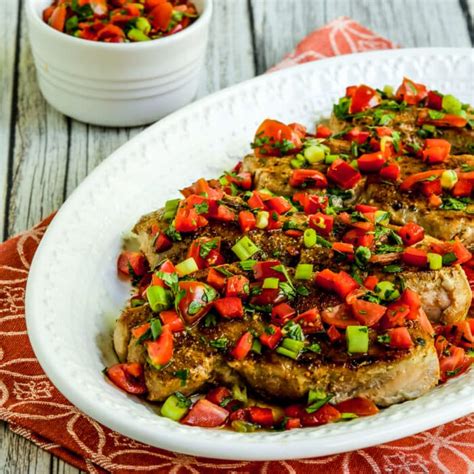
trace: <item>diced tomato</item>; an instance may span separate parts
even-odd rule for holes
[[[357,211],[363,213],[371,213],[375,212],[380,209],[378,207],[364,204],[357,204],[355,207],[355,211]]]
[[[387,137],[391,137],[393,133],[393,131],[390,127],[384,126],[380,126],[375,128],[377,136],[381,138],[382,137],[386,136]]]
[[[206,395],[206,399],[215,404],[216,405],[220,406],[222,402],[223,402],[228,399],[231,398],[231,394],[230,390],[225,387],[221,386],[219,386],[209,391]]]
[[[283,224],[282,220],[281,220],[279,215],[274,211],[271,211],[269,217],[268,224],[266,228],[268,230],[273,230],[282,228]]]
[[[249,415],[252,422],[264,427],[271,427],[275,422],[273,412],[270,408],[266,408],[254,406],[248,408]]]
[[[291,205],[288,200],[281,196],[276,196],[278,197],[273,197],[270,199],[266,201],[266,205],[270,208],[269,209],[274,211],[278,213],[279,215],[284,214],[290,210],[292,206]]]
[[[138,363],[125,363],[121,364],[116,364],[110,367],[106,370],[106,374],[111,381],[118,387],[127,392],[133,394],[144,394],[147,390],[144,378],[143,366]]]
[[[271,316],[273,323],[281,326],[287,323],[296,313],[295,309],[286,303],[281,303],[272,307]]]
[[[246,298],[249,293],[249,280],[243,275],[233,275],[227,279],[226,290],[226,297],[233,297]]]
[[[137,339],[138,339],[146,333],[150,327],[151,326],[150,323],[144,323],[139,326],[135,327],[131,330],[132,336]]]
[[[418,319],[420,326],[426,333],[430,335],[434,335],[435,331],[425,312],[420,308],[419,312],[417,313],[419,314]]]
[[[365,288],[369,289],[369,290],[373,291],[379,280],[378,277],[371,275],[373,276],[369,276],[364,280],[364,284]]]
[[[281,262],[277,260],[269,260],[267,261],[257,262],[253,267],[254,276],[256,280],[262,280],[270,277],[277,278],[281,281],[286,281],[286,278],[282,271],[276,270],[275,267],[281,266]]]
[[[319,233],[327,237],[331,232],[333,228],[334,224],[334,218],[335,217],[318,212],[310,216],[309,222],[309,226],[314,229]]]
[[[271,324],[268,327],[259,337],[260,342],[272,350],[276,348],[282,338],[282,333],[281,328],[275,325]]]
[[[373,234],[367,233],[366,233],[359,238],[358,243],[359,246],[363,246],[369,248],[369,249],[373,247],[375,241],[375,237]]]
[[[290,186],[294,187],[317,188],[323,188],[327,187],[327,180],[325,175],[319,171],[312,169],[294,169],[289,180]]]
[[[198,214],[195,208],[188,209],[183,207],[180,207],[177,212],[175,219],[175,227],[178,232],[192,232],[196,230],[200,227],[206,226],[208,222],[206,218]]]
[[[51,27],[63,33],[66,20],[67,13],[66,4],[61,4],[56,6],[52,12],[49,18],[48,22]]]
[[[192,242],[188,250],[187,254],[187,258],[193,258],[195,262],[199,269],[205,268],[210,265],[207,261],[211,251],[214,247],[218,252],[220,248],[220,238],[199,237]],[[202,257],[201,254],[204,254],[203,251],[206,245],[211,248],[207,252],[206,257]]]
[[[460,321],[454,324],[445,327],[443,332],[450,342],[455,345],[470,349],[474,348],[474,339],[471,327],[472,322],[474,319],[471,319],[471,321],[468,320]]]
[[[345,242],[353,245],[354,246],[359,246],[359,242],[358,244],[360,238],[366,234],[363,230],[355,228],[350,230],[344,234],[342,238],[343,242]]]
[[[351,305],[353,314],[356,319],[363,325],[369,326],[369,327],[374,325],[380,320],[387,310],[385,306],[370,302],[359,299],[356,299],[354,303]]]
[[[420,267],[425,267],[427,264],[427,252],[423,250],[415,248],[409,248],[405,249],[402,254],[402,261],[408,265]]]
[[[154,341],[146,341],[144,345],[146,349],[148,357],[152,363],[156,366],[163,366],[167,364],[171,359],[173,355],[174,343],[173,335],[169,326],[165,325],[162,328],[162,332],[158,339]]]
[[[399,179],[401,172],[399,165],[395,163],[392,163],[387,166],[383,167],[380,171],[380,177],[383,179],[391,181],[395,181]]]
[[[392,328],[387,331],[389,335],[390,339],[389,346],[395,349],[409,349],[413,346],[413,342],[409,333],[408,329],[405,327],[398,327],[396,328]]]
[[[265,288],[267,289],[262,289],[260,294],[256,295],[251,298],[251,304],[256,305],[262,305],[273,304],[280,300],[281,300],[280,295],[280,289],[275,289]]]
[[[206,315],[211,308],[213,300],[217,299],[217,293],[213,287],[202,282],[194,281],[180,281],[178,284],[179,290],[183,290],[182,295],[178,299],[176,307],[178,313],[188,325],[192,325]]]
[[[330,166],[327,173],[328,177],[343,189],[348,189],[352,188],[359,182],[361,178],[361,174],[346,162],[341,159],[336,159]]]
[[[337,274],[333,284],[333,289],[338,293],[341,298],[345,298],[348,294],[359,287],[359,285],[350,275],[343,271],[342,271]]]
[[[456,237],[452,249],[457,258],[455,264],[462,264],[467,262],[470,261],[473,256],[471,252],[469,252],[461,241]]]
[[[251,333],[247,331],[240,337],[235,346],[231,351],[231,355],[237,360],[241,360],[245,359],[248,354],[251,350],[253,342],[253,337]]]
[[[117,262],[117,266],[119,273],[129,276],[143,276],[147,271],[148,266],[146,260],[144,256],[141,252],[123,251],[120,255]]]
[[[168,29],[170,23],[172,18],[173,8],[172,4],[168,2],[164,2],[155,6],[148,15],[148,19],[149,19],[154,29],[165,31]]]
[[[306,334],[318,333],[323,331],[323,327],[320,314],[317,308],[313,308],[299,314],[294,319],[295,323],[298,323]]]
[[[248,190],[252,188],[252,176],[250,172],[241,172],[235,175],[228,175],[226,176],[228,180],[241,188],[245,190]]]
[[[473,188],[473,184],[469,181],[464,179],[460,179],[455,185],[451,192],[454,198],[455,197],[469,197],[472,192]]]
[[[261,195],[258,191],[253,191],[251,196],[248,201],[247,200],[249,206],[253,209],[265,209],[265,205]]]
[[[341,418],[341,414],[336,408],[329,404],[326,404],[314,413],[304,413],[301,419],[301,424],[306,427],[323,425],[328,423],[337,421]]]
[[[327,324],[340,329],[344,329],[348,326],[355,325],[361,325],[353,316],[347,305],[342,304],[334,307],[331,307],[324,310],[321,313],[322,320]],[[327,334],[331,337],[329,333],[331,329],[330,327]]]
[[[370,400],[366,398],[360,397],[357,397],[341,402],[335,405],[335,407],[339,412],[344,413],[353,413],[359,416],[368,416],[373,415],[379,412],[379,410],[375,404]]]
[[[442,110],[442,95],[435,91],[428,91],[427,97],[426,100],[426,106],[431,109],[434,110],[438,110],[438,111]]]
[[[221,316],[228,319],[242,318],[244,314],[244,311],[241,298],[235,297],[225,297],[219,299],[214,302],[214,306],[220,315]]]
[[[237,218],[235,212],[225,205],[221,204],[219,204],[216,210],[212,212],[210,212],[210,217],[223,222],[232,222],[236,220]]]
[[[424,239],[424,228],[417,224],[413,222],[409,222],[401,227],[398,231],[398,233],[402,239],[405,245],[410,246],[416,244]]]
[[[256,156],[282,156],[282,147],[286,150],[284,154],[292,154],[297,152],[301,147],[301,139],[299,135],[287,125],[275,120],[265,119],[260,125],[256,132],[254,142],[254,148]]]
[[[351,102],[349,108],[349,114],[355,114],[376,106],[380,103],[380,98],[376,90],[366,85],[358,85],[351,95]]]
[[[386,161],[385,156],[384,158],[383,153],[379,152],[374,153],[366,154],[361,155],[357,160],[359,170],[366,172],[375,172],[381,170]]]
[[[299,418],[290,418],[286,420],[285,425],[285,430],[289,430],[299,428],[301,428],[301,422]]]
[[[250,211],[244,210],[239,212],[239,222],[242,232],[247,232],[253,230],[256,226],[256,220],[255,215]]]
[[[165,310],[160,313],[160,317],[163,324],[168,326],[172,332],[182,332],[185,328],[184,324],[181,318],[180,318],[175,310]]]
[[[411,320],[416,320],[419,315],[419,311],[421,307],[421,301],[419,295],[414,291],[407,287],[403,292],[401,296],[400,301],[408,306],[409,312],[407,318]]]
[[[319,138],[329,138],[332,134],[332,130],[328,127],[324,125],[320,124],[318,124],[316,128],[316,137]]]
[[[385,328],[390,328],[404,325],[406,320],[410,313],[410,308],[407,304],[399,300],[388,305],[386,314],[382,322],[382,326]]]
[[[442,194],[442,190],[441,183],[440,179],[436,179],[432,181],[425,181],[421,183],[421,187],[420,188],[423,195],[427,197],[430,197],[434,195],[438,195]]]
[[[433,125],[440,128],[444,127],[448,127],[463,128],[468,122],[467,118],[463,117],[459,115],[449,114],[444,114],[442,118],[436,119],[430,118],[429,111],[425,109],[420,111],[418,118],[417,123],[421,125],[424,124],[428,124]]]
[[[196,403],[181,421],[183,424],[202,427],[218,427],[223,425],[226,421],[230,413],[224,408],[217,405],[206,399],[199,399]]]
[[[428,94],[426,86],[416,83],[409,79],[405,77],[402,83],[396,92],[396,99],[399,101],[405,101],[409,105],[416,105],[422,100],[427,97]]]
[[[303,231],[295,229],[289,229],[285,231],[284,230],[285,235],[295,238],[298,238],[302,236],[303,235]]]
[[[354,248],[353,244],[341,242],[335,242],[331,245],[333,250],[341,253],[352,254],[354,253]]]
[[[160,232],[156,235],[155,240],[155,245],[154,245],[156,252],[160,253],[170,249],[173,245],[173,241],[166,236],[163,232]]]
[[[318,273],[317,274],[315,278],[315,281],[317,285],[325,289],[329,290],[333,290],[334,288],[334,282],[337,276],[338,275],[331,270],[329,269],[324,269]]]
[[[469,366],[470,362],[466,364],[465,357],[465,351],[461,348],[448,343],[444,347],[442,351],[438,350],[440,336],[437,336],[435,345],[437,348],[440,365],[441,377],[440,377],[443,382],[450,378],[463,372]]]
[[[442,205],[442,201],[443,202],[441,197],[435,194],[431,194],[428,199],[428,206],[432,208],[438,208]]]
[[[301,404],[293,404],[284,408],[284,415],[290,418],[301,418],[301,415],[302,417],[305,412],[306,414],[305,406]]]
[[[426,139],[425,144],[425,148],[422,152],[423,160],[431,164],[436,164],[441,163],[445,161],[449,155],[451,148],[451,144],[447,141],[443,139]]]
[[[224,288],[226,284],[226,277],[220,272],[214,268],[210,268],[206,279],[207,283],[217,290],[221,292]]]
[[[354,142],[355,142],[360,145],[366,142],[370,136],[370,133],[367,131],[362,131],[358,128],[357,127],[352,129],[344,135],[344,138],[349,141]]]
[[[343,335],[339,332],[335,325],[332,325],[328,328],[327,333],[327,334],[331,342],[335,342],[340,340],[343,339]],[[350,325],[350,324],[351,323],[347,324]]]

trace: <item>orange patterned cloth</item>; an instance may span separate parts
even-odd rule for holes
[[[48,379],[35,357],[29,342],[24,317],[24,293],[31,261],[52,217],[52,215],[36,227],[0,245],[0,418],[8,422],[11,430],[31,440],[42,448],[72,464],[91,473],[115,472],[126,473],[139,471],[180,474],[190,473],[252,473],[279,474],[328,472],[333,473],[391,473],[400,474],[423,473],[461,473],[474,472],[474,415],[399,441],[363,450],[320,458],[301,460],[264,462],[224,461],[199,458],[169,452],[145,445],[110,430],[82,413],[67,401]],[[306,37],[278,68],[340,54],[393,47],[392,43],[378,36],[349,19],[341,18]]]

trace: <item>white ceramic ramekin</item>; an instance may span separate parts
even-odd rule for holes
[[[27,0],[26,7],[30,39],[40,88],[46,100],[55,108],[66,115],[87,123],[106,126],[137,126],[153,122],[190,102],[197,92],[199,75],[204,59],[212,10],[212,0],[194,0],[200,16],[192,25],[177,34],[149,42],[114,44],[97,42],[79,39],[57,31],[42,21],[42,10],[52,2],[48,0]]]

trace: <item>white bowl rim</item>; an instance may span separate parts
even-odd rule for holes
[[[474,408],[471,395],[458,399],[456,405],[439,408],[435,417],[430,411],[418,412],[415,418],[392,420],[383,432],[374,432],[366,433],[357,440],[340,439],[337,435],[331,435],[322,440],[325,447],[323,454],[319,449],[314,447],[314,439],[310,435],[307,440],[296,443],[290,441],[286,444],[268,442],[278,433],[268,432],[269,440],[265,442],[263,455],[257,441],[252,439],[252,434],[230,432],[237,443],[227,443],[224,453],[221,444],[200,435],[203,428],[187,427],[193,444],[183,449],[183,434],[170,430],[160,440],[159,448],[191,455],[211,457],[216,459],[265,461],[270,460],[283,460],[323,456],[370,447],[403,438],[451,421],[471,413]],[[25,306],[26,320],[29,338],[38,360],[50,379],[66,398],[82,411],[109,428],[149,445],[151,438],[156,438],[156,434],[150,427],[137,424],[117,416],[112,410],[97,409],[97,402],[86,397],[68,380],[62,374],[59,368],[52,361],[47,346],[43,344],[38,332],[34,330],[41,320],[34,317],[34,302],[39,296],[33,283],[40,275],[41,248],[48,246],[49,236],[59,228],[59,216],[73,206],[79,191],[80,185],[62,206],[51,223],[41,242],[31,265],[26,289]],[[184,107],[149,127],[116,150],[90,173],[83,182],[94,179],[96,175],[100,175],[107,162],[142,140],[157,127],[169,120],[175,120],[177,116],[185,115],[196,108],[209,105],[251,82],[265,81],[267,76],[263,75],[239,83],[212,94]],[[318,61],[315,63],[354,61],[361,59],[403,55],[411,57],[426,54],[471,54],[471,48],[446,47],[428,47],[373,51],[339,56]],[[271,75],[291,75],[291,71],[297,68],[310,71],[314,64],[310,62],[272,73]],[[327,446],[331,440],[340,443]],[[309,431],[315,428],[304,428]]]
[[[78,46],[82,45],[87,48],[106,49],[114,50],[127,48],[129,50],[134,49],[165,48],[166,46],[185,38],[199,28],[204,28],[208,25],[211,18],[213,7],[213,0],[203,0],[203,11],[191,25],[178,33],[162,38],[155,40],[139,42],[121,43],[110,43],[86,40],[82,38],[78,38],[59,31],[46,24],[39,16],[35,10],[33,5],[37,3],[37,0],[27,0],[26,11],[30,19],[37,24],[39,28],[42,28],[45,33],[51,35],[52,40],[73,42],[69,44]]]

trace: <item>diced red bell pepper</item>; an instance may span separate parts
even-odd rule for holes
[[[382,137],[386,136],[391,137],[393,133],[393,129],[389,127],[385,126],[380,126],[375,128],[377,136],[381,138]]]
[[[267,289],[262,289],[260,294],[256,295],[251,298],[251,304],[256,305],[262,305],[273,304],[280,299],[280,290],[276,289],[266,288]]]
[[[442,110],[442,95],[435,91],[428,91],[427,97],[426,100],[426,106],[431,109],[434,110],[438,110],[438,111]]]
[[[166,236],[163,232],[159,232],[157,236],[155,238],[155,245],[154,245],[156,252],[160,253],[170,249],[173,245],[173,241]]]
[[[335,242],[331,245],[333,250],[341,253],[352,254],[354,253],[354,248],[353,244],[341,242]]]
[[[224,288],[226,284],[226,277],[220,272],[214,268],[210,268],[206,279],[207,283],[217,290],[221,292]]]
[[[159,269],[159,271],[164,272],[162,273],[167,273],[171,274],[172,273],[176,273],[176,269],[172,262],[169,260],[165,260],[161,265]]]
[[[188,209],[183,207],[180,207],[177,212],[175,219],[175,227],[178,232],[192,232],[196,230],[200,227],[205,227],[208,223],[207,219],[201,215],[198,214],[195,208]]]
[[[125,363],[121,364],[116,364],[110,367],[106,370],[106,374],[108,377],[116,386],[129,393],[138,395],[146,393],[147,389],[144,378],[143,366],[138,363]]]
[[[252,187],[252,176],[250,172],[241,172],[235,175],[226,175],[227,179],[241,188],[245,190],[250,190]]]
[[[282,326],[288,322],[296,313],[295,309],[286,303],[281,303],[272,307],[271,318],[273,323]]]
[[[339,294],[340,298],[344,298],[350,293],[359,287],[359,285],[350,275],[343,271],[335,273],[328,269],[324,269],[317,274],[315,280],[316,284],[323,288],[334,291]]]
[[[358,244],[360,238],[366,234],[363,230],[355,228],[356,229],[352,229],[345,233],[343,237],[342,236],[342,241],[353,245],[354,246],[358,246],[361,244]]]
[[[275,422],[273,412],[270,408],[266,408],[254,406],[248,408],[249,415],[252,422],[264,427],[271,427]]]
[[[467,118],[463,117],[459,115],[449,114],[445,114],[440,118],[434,119],[430,117],[428,110],[421,110],[419,113],[417,123],[421,125],[426,124],[434,125],[434,126],[442,128],[445,127],[449,127],[462,128],[466,126],[468,122]]]
[[[305,214],[313,214],[319,211],[326,209],[328,204],[328,196],[321,196],[314,194],[309,195],[305,193],[305,197],[302,204]]]
[[[414,185],[418,183],[423,182],[428,179],[433,179],[433,177],[437,177],[441,175],[444,171],[443,169],[439,169],[435,170],[431,170],[418,173],[412,175],[405,179],[400,185],[400,191],[409,191]]]
[[[473,189],[473,185],[474,184],[469,181],[464,179],[460,179],[455,185],[452,190],[451,192],[454,198],[455,197],[469,197],[471,194]]]
[[[367,301],[356,299],[351,306],[354,317],[363,325],[370,326],[368,327],[375,325],[383,317],[387,310],[385,306],[374,303]]]
[[[420,267],[425,267],[427,264],[427,252],[423,250],[415,248],[406,248],[402,254],[402,261],[408,265]]]
[[[288,123],[288,127],[296,133],[300,138],[304,138],[306,136],[307,132],[307,130],[305,126],[299,123],[290,123],[289,125]]]
[[[162,328],[162,332],[158,339],[154,341],[147,341],[144,343],[148,356],[152,363],[156,366],[163,366],[167,364],[171,359],[173,355],[174,343],[173,335],[169,326],[165,325]]]
[[[379,281],[378,277],[371,275],[373,276],[368,276],[364,281],[364,286],[368,289],[372,291],[376,288],[375,287]]]
[[[304,413],[301,419],[301,423],[304,427],[315,426],[323,425],[328,423],[337,421],[341,418],[341,414],[336,408],[329,404],[326,404],[314,413]]]
[[[282,228],[283,224],[282,220],[281,220],[279,215],[274,211],[271,211],[269,217],[268,224],[266,228],[268,230],[273,230]]]
[[[275,267],[281,266],[281,262],[277,260],[269,260],[267,261],[257,262],[253,267],[254,276],[256,280],[262,280],[270,277],[277,278],[281,281],[286,281],[286,278],[282,271],[275,270]]]
[[[173,7],[171,3],[167,2],[162,2],[154,7],[149,14],[148,17],[154,29],[163,31],[167,30],[171,21],[173,12]]]
[[[375,172],[381,170],[385,163],[386,159],[381,152],[374,152],[376,153],[365,154],[361,155],[357,160],[359,170],[366,172]]]
[[[351,102],[349,108],[349,114],[355,114],[376,106],[380,103],[380,98],[376,90],[366,85],[363,84],[356,87],[351,96]]]
[[[219,299],[214,302],[214,306],[220,315],[221,316],[228,319],[242,318],[244,314],[244,311],[241,298],[235,297],[225,297]]]
[[[347,141],[355,142],[360,145],[366,142],[370,136],[370,133],[367,131],[361,131],[359,128],[355,127],[345,134],[344,137]]]
[[[341,159],[336,159],[330,166],[328,170],[327,175],[331,180],[344,189],[348,189],[352,188],[359,182],[361,178],[361,174],[346,162]]]
[[[276,196],[278,197],[273,197],[270,199],[266,201],[266,205],[268,206],[270,210],[277,212],[279,215],[284,214],[290,210],[292,206],[291,205],[288,201],[288,200],[281,196]]]
[[[410,246],[416,244],[424,239],[424,228],[417,224],[413,222],[409,222],[401,227],[398,231],[398,233],[402,239],[405,245]]]
[[[327,333],[327,334],[331,342],[335,342],[340,340],[343,339],[343,336],[339,331],[335,325],[332,325],[328,328]],[[348,326],[350,324],[349,322]]]
[[[294,169],[289,180],[290,186],[295,187],[318,188],[326,188],[328,183],[325,175],[319,171],[312,169]]]
[[[198,400],[188,413],[181,421],[183,424],[202,427],[218,427],[224,424],[229,416],[229,412],[224,408],[217,405],[208,400],[203,398],[203,399]]]
[[[401,301],[397,301],[388,305],[387,312],[385,316],[382,321],[381,326],[384,328],[391,328],[400,326],[404,325],[410,313],[410,309],[408,305]]]
[[[205,245],[215,246],[215,250],[219,251],[220,247],[220,238],[215,238],[201,237],[194,240],[188,249],[187,258],[193,258],[195,262],[199,269],[203,269],[209,266],[208,259],[210,252],[214,249],[209,250],[206,257],[204,258],[201,256],[202,248]]]
[[[422,152],[423,160],[431,164],[436,164],[444,162],[448,158],[451,148],[451,144],[447,140],[441,139],[426,139],[425,143],[425,147]]]
[[[231,355],[237,360],[242,360],[246,358],[248,354],[251,350],[253,342],[253,335],[247,331],[241,336],[232,350]]]
[[[355,211],[357,211],[363,213],[371,213],[375,212],[380,209],[376,206],[369,205],[363,204],[357,204],[355,207]]]
[[[359,238],[358,242],[358,246],[362,246],[366,247],[370,249],[374,246],[375,238],[374,234],[366,233]]]
[[[426,181],[422,182],[420,187],[421,191],[424,196],[429,197],[434,195],[438,195],[442,194],[442,190],[441,183],[440,179],[436,179],[432,181]]]
[[[120,255],[117,262],[117,266],[119,273],[129,276],[143,276],[147,271],[147,264],[146,260],[144,256],[141,252],[123,251]]]
[[[399,179],[401,172],[399,165],[395,163],[392,163],[382,168],[379,173],[381,178],[387,180],[391,181],[395,181]]]
[[[247,202],[249,206],[253,209],[265,209],[264,199],[263,201],[262,196],[258,191],[253,191],[251,196]]]
[[[472,256],[471,252],[467,250],[463,243],[457,238],[456,238],[452,248],[454,254],[456,255],[457,259],[455,263],[456,264],[460,264],[460,265],[467,262],[471,260]]]
[[[237,218],[235,212],[225,205],[221,204],[220,203],[217,207],[216,211],[210,213],[210,217],[223,222],[232,222],[236,220]]]
[[[324,330],[322,323],[320,314],[317,308],[313,308],[299,314],[294,318],[294,322],[300,324],[301,327],[304,333],[309,334],[321,332]]]
[[[334,217],[330,215],[323,214],[323,213],[318,212],[310,216],[309,221],[309,226],[314,229],[319,233],[327,237],[331,232],[333,228],[334,224]]]
[[[370,400],[366,398],[360,397],[357,397],[341,402],[335,405],[335,407],[339,412],[344,413],[353,413],[359,416],[368,416],[373,415],[379,412],[379,410],[375,404]]]
[[[334,288],[334,282],[337,276],[337,274],[331,270],[329,269],[324,269],[318,273],[317,274],[315,278],[315,281],[317,285],[325,289],[329,290],[333,290]]]
[[[426,86],[416,83],[409,79],[405,77],[402,83],[396,92],[396,99],[399,101],[405,101],[409,105],[416,105],[422,100],[426,98],[428,94]]]
[[[275,325],[270,324],[259,337],[260,342],[272,350],[276,348],[282,338],[282,333],[281,328]]]
[[[243,275],[233,275],[227,279],[226,290],[226,297],[233,297],[246,298],[249,293],[249,280]]]
[[[300,428],[302,427],[301,422],[299,418],[290,418],[286,420],[285,425],[285,430],[289,430],[293,429]]]
[[[133,328],[131,331],[133,337],[137,339],[138,339],[146,333],[150,327],[151,326],[150,323],[145,323]]]
[[[409,349],[413,346],[413,342],[409,333],[408,329],[405,327],[401,327],[397,328],[394,328],[387,331],[390,337],[389,347],[397,349]]]
[[[290,418],[301,418],[301,415],[302,417],[305,412],[306,414],[305,406],[301,404],[291,404],[293,405],[289,405],[284,408],[284,415]]]
[[[205,398],[216,405],[220,406],[222,402],[230,398],[231,397],[231,393],[229,389],[225,387],[221,386],[220,386],[211,390],[207,393]]]
[[[319,138],[329,138],[332,134],[332,130],[328,127],[324,125],[320,124],[318,124],[316,128],[316,137]]]
[[[240,227],[243,233],[253,230],[256,226],[256,218],[254,214],[250,211],[244,210],[239,212],[239,218],[238,216]]]
[[[351,98],[354,94],[358,86],[357,85],[353,85],[351,86],[347,86],[346,89],[346,97]]]
[[[160,313],[160,317],[163,324],[168,326],[172,332],[180,332],[184,330],[185,326],[181,318],[180,318],[175,310],[165,310]]]

